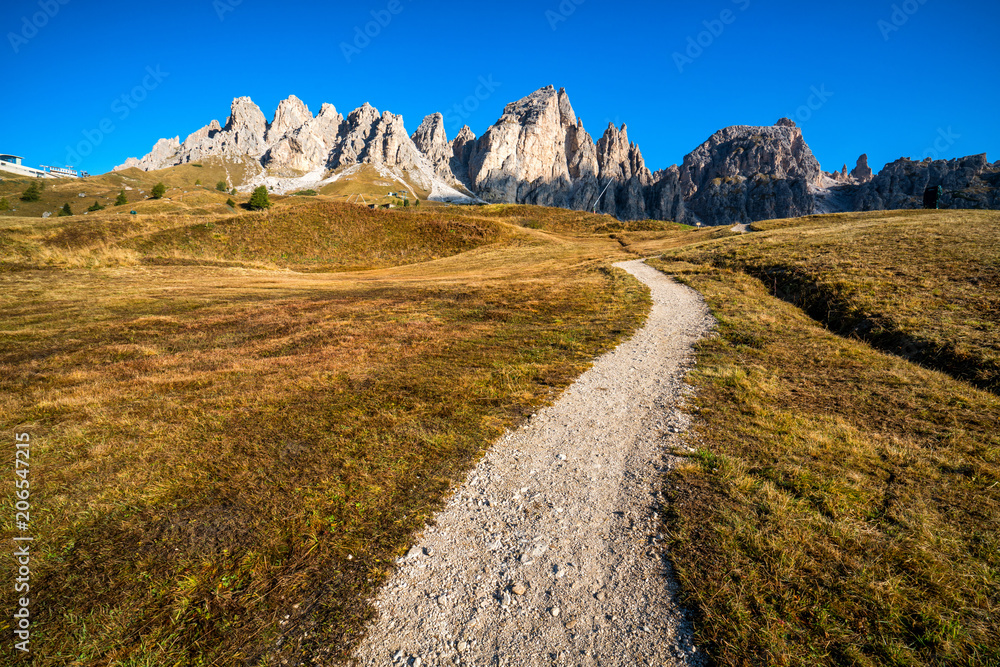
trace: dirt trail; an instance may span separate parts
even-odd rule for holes
[[[375,602],[381,616],[353,656],[359,665],[697,665],[702,657],[690,641],[691,627],[674,599],[672,574],[656,531],[657,480],[672,460],[663,450],[686,429],[686,416],[678,409],[688,390],[681,380],[693,361],[692,345],[712,327],[712,319],[700,296],[637,260],[618,265],[650,287],[654,304],[646,325],[633,338],[603,356],[565,392],[556,404],[538,412],[525,426],[501,439],[484,457],[403,560]]]

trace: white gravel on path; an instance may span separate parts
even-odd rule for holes
[[[701,655],[691,643],[691,627],[674,596],[675,586],[666,552],[657,533],[658,484],[673,460],[665,451],[686,428],[688,417],[679,409],[690,390],[682,379],[693,363],[692,347],[715,323],[699,295],[637,260],[617,265],[649,286],[654,304],[646,325],[631,339],[600,358],[553,405],[538,412],[524,427],[503,437],[484,456],[408,554],[374,601],[380,615],[353,656],[356,664],[369,665],[701,665]]]

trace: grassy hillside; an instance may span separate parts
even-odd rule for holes
[[[160,214],[120,215],[113,211],[44,220],[12,218],[0,222],[0,252],[7,269],[36,267],[159,264],[188,264],[229,265],[286,268],[301,271],[357,270],[401,265],[435,259],[489,244],[532,243],[530,237],[503,223],[460,215],[449,210],[425,214],[406,211],[372,211],[362,206],[337,204],[320,197],[282,197],[270,211],[232,213],[224,204],[214,208],[220,212],[192,216],[191,211],[210,207],[194,204],[195,209],[166,209]]]
[[[989,211],[906,211],[890,213],[841,214],[755,224],[764,231],[729,241],[700,245],[671,256],[677,260],[743,271],[761,279],[777,295],[796,304],[839,334],[856,337],[913,361],[946,372],[994,392],[1000,391],[1000,213]]]
[[[342,657],[372,613],[366,602],[453,482],[504,429],[558,394],[593,358],[639,326],[649,302],[637,282],[608,267],[608,258],[626,256],[611,238],[562,239],[455,211],[378,213],[308,198],[288,198],[267,214],[6,219],[2,226],[0,373],[0,421],[7,432],[32,433],[32,528],[39,548],[31,567],[39,595],[33,608],[35,665],[218,664]],[[411,264],[375,272],[307,275],[286,270],[288,266],[352,265],[360,261]],[[166,264],[164,257],[188,258],[187,266]],[[2,525],[5,540],[14,532],[9,515]]]
[[[54,218],[65,203],[69,203],[74,214],[81,217],[116,215],[128,215],[132,209],[142,214],[168,213],[197,215],[228,212],[224,204],[231,195],[215,190],[216,182],[226,179],[227,170],[240,171],[237,167],[229,164],[212,167],[191,164],[153,172],[132,169],[79,179],[38,179],[23,177],[10,178],[0,171],[0,197],[6,198],[10,208],[0,212],[0,217],[40,218],[48,211]],[[32,182],[42,187],[41,198],[36,202],[23,202],[20,197]],[[151,200],[152,187],[162,181],[168,188],[162,200]],[[113,206],[118,194],[124,191],[129,204],[117,207]],[[86,213],[87,209],[96,202],[106,207],[106,212]],[[246,202],[246,195],[233,196],[236,203]]]
[[[205,260],[265,263],[305,271],[358,270],[421,262],[461,252],[487,244],[512,242],[516,233],[507,227],[487,222],[437,216],[419,216],[403,212],[373,211],[361,206],[306,200],[288,204],[265,213],[246,213],[214,221],[177,227],[130,240],[124,244],[156,262]]]
[[[851,334],[857,325],[839,319],[859,310],[878,322],[890,321],[912,338],[923,337],[987,360],[993,352],[997,297],[995,213],[911,213],[828,217],[760,224],[772,231],[669,251],[657,265],[703,293],[719,322],[718,336],[701,344],[692,380],[698,390],[690,463],[671,474],[665,485],[671,553],[687,601],[698,611],[698,637],[720,665],[998,665],[1000,656],[996,619],[1000,604],[1000,398],[959,379],[955,367],[939,373],[873,347]],[[793,303],[817,304],[816,292],[832,298],[819,323]]]

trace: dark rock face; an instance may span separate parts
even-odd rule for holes
[[[706,224],[741,223],[777,217],[791,217],[813,213],[816,204],[808,186],[818,184],[822,173],[819,163],[803,139],[801,130],[792,123],[768,127],[736,126],[722,129],[685,158],[680,171],[682,193],[691,211]]]
[[[922,208],[923,204],[923,193],[927,188],[941,186],[944,192],[940,202],[940,208],[958,208],[1000,209],[1000,162],[989,164],[985,154],[958,159],[917,162],[904,158],[887,165],[871,182],[859,188],[854,198],[853,208],[860,211]]]
[[[813,213],[815,204],[806,181],[799,179],[785,179],[769,177],[762,174],[752,178],[740,176],[717,179],[705,186],[689,201],[688,206],[699,219],[709,224],[728,223],[746,223],[760,220],[803,216]]]

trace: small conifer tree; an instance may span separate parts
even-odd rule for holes
[[[123,188],[118,195],[114,203],[115,207],[116,206],[128,205],[128,199]]]
[[[58,214],[58,217],[68,216],[72,216],[73,214],[72,210],[68,202],[63,206]]]
[[[255,189],[248,203],[250,210],[263,210],[268,208],[272,205],[269,199],[267,187],[262,185]]]
[[[95,201],[93,205],[88,208],[88,212],[94,212],[104,210],[105,208],[99,201]]]
[[[29,202],[36,202],[40,200],[41,196],[41,188],[38,182],[32,182],[22,194],[21,197],[22,201]]]
[[[152,189],[151,193],[153,199],[161,199],[166,191],[165,185],[161,182],[155,185]]]
[[[225,192],[227,190],[226,183],[227,182],[219,180],[216,186],[216,189],[221,192]]]

